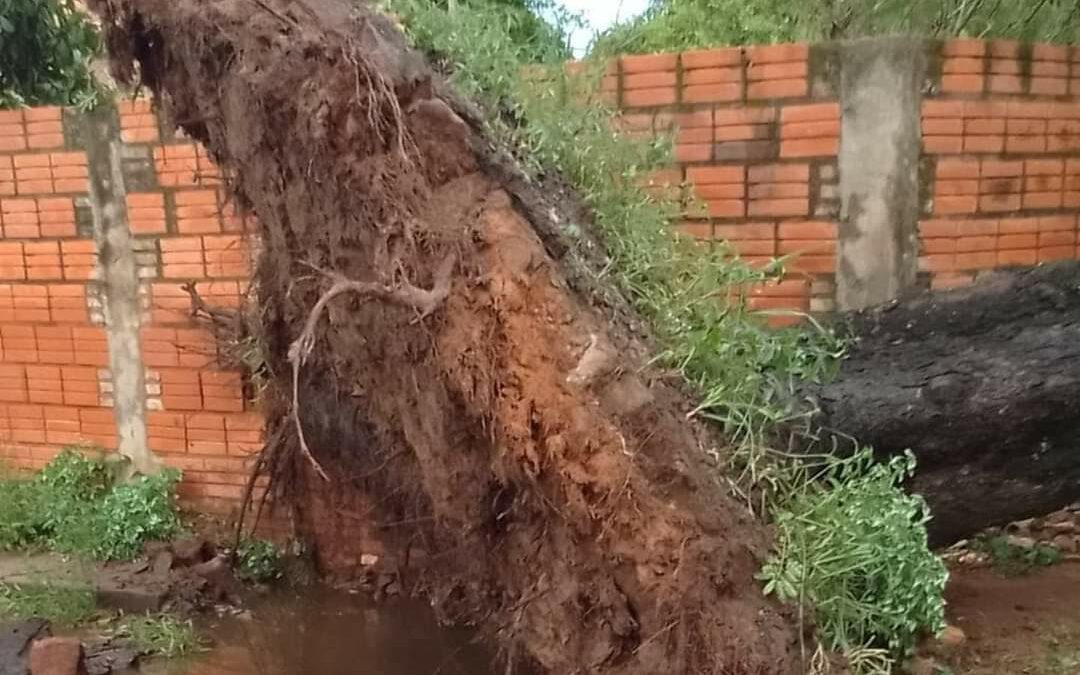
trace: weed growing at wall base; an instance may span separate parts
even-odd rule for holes
[[[771,331],[745,308],[745,288],[783,273],[779,264],[763,270],[746,266],[723,247],[700,247],[672,236],[671,221],[679,205],[655,199],[637,187],[650,172],[667,162],[666,142],[637,142],[617,132],[617,114],[594,96],[599,65],[586,67],[585,81],[568,75],[561,62],[546,62],[542,71],[522,69],[535,55],[524,52],[504,30],[508,19],[487,3],[461,0],[444,9],[424,0],[390,0],[384,3],[399,16],[415,44],[449,69],[451,80],[463,91],[487,103],[490,134],[514,150],[529,171],[558,170],[587,202],[611,262],[600,275],[620,287],[651,324],[664,350],[659,359],[700,390],[703,402],[694,413],[720,424],[733,448],[712,451],[722,471],[717,480],[728,480],[760,514],[773,520],[779,532],[775,556],[761,572],[769,590],[816,614],[821,642],[849,654],[856,673],[886,673],[895,657],[904,656],[921,633],[937,631],[942,625],[945,567],[927,548],[924,505],[901,490],[900,481],[913,467],[907,463],[876,465],[869,450],[847,459],[830,456],[794,458],[774,448],[779,428],[799,414],[790,403],[796,382],[829,377],[844,347],[828,330]],[[568,222],[566,232],[571,238],[581,225]]]
[[[180,477],[177,471],[163,471],[153,476],[139,476],[128,482],[115,484],[104,460],[89,457],[74,448],[60,453],[42,472],[30,479],[17,477],[0,480],[0,550],[37,548],[107,560],[130,559],[140,554],[145,540],[168,540],[180,531],[180,523],[175,496],[175,487]]]

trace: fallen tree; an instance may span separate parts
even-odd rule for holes
[[[897,455],[910,448],[918,459],[918,472],[909,487],[927,499],[933,515],[929,533],[937,544],[949,543],[991,526],[1049,513],[1080,499],[1080,294],[1080,263],[1068,262],[1019,271],[1000,272],[970,288],[926,295],[854,315],[849,329],[855,340],[835,380],[807,392],[821,405],[820,426],[840,431],[874,447],[882,456]]]
[[[257,283],[270,382],[266,402],[274,479],[302,505],[308,495],[352,492],[372,497],[372,514],[427,551],[432,599],[447,620],[483,623],[509,651],[553,673],[799,673],[797,620],[793,612],[765,598],[754,578],[768,545],[765,527],[716,486],[702,450],[716,441],[686,417],[688,397],[649,364],[652,348],[632,310],[597,282],[600,246],[564,227],[574,208],[529,182],[489,144],[470,107],[444,91],[386,18],[342,0],[279,2],[268,0],[96,0],[119,76],[147,84],[188,134],[207,145],[240,205],[257,213],[261,246]]]

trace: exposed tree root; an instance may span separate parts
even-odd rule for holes
[[[335,281],[333,285],[322,295],[311,310],[301,334],[291,345],[287,357],[292,366],[292,415],[301,452],[319,476],[326,481],[330,481],[330,477],[312,453],[307,443],[300,418],[299,395],[299,372],[315,346],[315,332],[320,318],[329,303],[338,296],[347,293],[353,293],[364,297],[368,296],[416,310],[418,314],[417,321],[427,317],[445,302],[450,290],[451,276],[455,262],[455,256],[451,255],[446,257],[436,272],[434,287],[430,290],[418,288],[406,282],[393,286],[376,283],[350,280],[338,273],[311,266]]]
[[[386,18],[349,0],[259,0],[275,12],[255,11],[250,0],[91,0],[102,13],[120,73],[139,72],[177,119],[194,120],[184,130],[207,146],[240,203],[254,210],[259,224],[259,316],[270,376],[263,407],[275,446],[267,457],[276,495],[286,493],[323,564],[345,568],[363,551],[341,514],[362,514],[384,540],[387,555],[415,565],[440,618],[478,626],[513,654],[554,675],[791,675],[800,671],[797,621],[790,610],[764,598],[754,577],[768,541],[766,530],[716,484],[707,458],[721,443],[685,417],[694,404],[650,367],[650,345],[631,326],[642,325],[612,289],[582,290],[604,265],[591,236],[571,237],[558,223],[588,223],[585,213],[523,181],[475,124],[462,125],[461,105],[434,92],[445,91]],[[328,270],[329,288],[295,281],[303,264]],[[350,293],[380,302],[359,302],[321,322],[334,298]]]

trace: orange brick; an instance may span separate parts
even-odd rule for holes
[[[675,87],[659,87],[661,88],[637,89],[623,92],[623,104],[628,107],[635,108],[640,108],[662,106],[674,104],[677,99]]]
[[[701,185],[712,184],[723,184],[742,183],[744,179],[744,167],[740,166],[698,166],[686,168],[687,182]]]
[[[944,214],[973,213],[977,211],[978,207],[978,201],[976,197],[972,196],[944,196],[934,199],[934,212]]]
[[[1015,211],[1020,209],[1022,204],[1022,199],[1020,194],[989,194],[981,197],[979,201],[979,210],[987,212]]]
[[[683,100],[687,103],[702,103],[735,101],[741,99],[741,86],[737,83],[715,83],[713,84],[698,84],[685,86],[683,90]],[[664,105],[667,103],[641,103],[637,105]],[[628,102],[628,106],[636,104]],[[626,101],[626,95],[623,100]]]
[[[922,121],[922,130],[924,135],[935,136],[957,136],[962,135],[964,128],[964,123],[962,119],[956,118],[929,118]]]
[[[934,290],[946,290],[969,286],[974,282],[974,275],[970,274],[941,273],[934,274],[931,280],[931,288]]]
[[[1038,259],[1038,252],[1034,249],[1026,250],[1003,250],[998,252],[997,257],[997,264],[1001,266],[1018,265],[1033,265],[1037,263]]]
[[[801,97],[808,95],[808,82],[806,78],[797,78],[793,79],[784,79],[766,80],[750,83],[747,88],[747,99],[771,99]]]
[[[1040,153],[1047,151],[1047,143],[1045,138],[1034,136],[1011,136],[1007,138],[1005,151],[1009,153]]]
[[[963,150],[963,140],[962,136],[932,136],[928,135],[923,137],[923,145],[924,151],[928,154],[960,154]]]
[[[1068,91],[1068,83],[1067,79],[1046,77],[1032,77],[1030,84],[1030,92],[1032,95],[1055,96],[1067,95]]]
[[[675,157],[678,162],[702,162],[711,160],[713,147],[712,144],[682,144],[675,147]]]
[[[938,180],[935,186],[935,195],[942,196],[979,194],[979,181],[972,179],[970,180]]]
[[[982,162],[981,167],[981,174],[983,178],[1006,177],[1017,177],[1023,175],[1024,167],[1023,161],[1004,161],[987,159]]]
[[[646,72],[663,71],[675,71],[678,58],[678,54],[668,53],[666,54],[657,54],[622,56],[621,61],[621,68],[624,75]]]
[[[965,136],[963,144],[963,151],[970,153],[1000,153],[1004,151],[1005,147],[1005,137],[1002,135],[989,135],[985,136]]]
[[[1034,218],[1013,218],[1000,220],[998,232],[1002,235],[1001,239],[1005,240],[1007,235],[1021,235],[1039,232],[1038,219]]]
[[[947,57],[953,56],[981,57],[986,54],[987,43],[981,39],[951,39],[944,42],[942,54]]]
[[[758,165],[750,167],[748,171],[748,182],[753,183],[782,182],[805,182],[809,180],[809,164],[774,164],[772,165]]]
[[[724,66],[741,66],[742,58],[742,50],[738,48],[718,48],[720,49],[694,50],[683,52],[680,58],[684,69],[710,68]]]
[[[676,73],[673,71],[659,71],[625,75],[623,79],[623,84],[624,90],[644,89],[668,87],[672,87],[677,83]]]
[[[942,76],[941,87],[942,91],[948,93],[978,93],[983,91],[984,79],[982,75],[966,74],[946,74]]]
[[[59,147],[64,146],[64,139],[62,133],[44,133],[42,134],[32,134],[27,136],[26,144],[28,148],[35,149],[41,149]]]
[[[751,201],[748,210],[748,216],[792,216],[807,215],[809,208],[809,200],[805,198],[800,199],[796,198],[790,199],[779,198],[781,199],[764,199]]]
[[[809,48],[807,44],[799,43],[788,44],[770,45],[746,47],[745,51],[747,59],[752,64],[804,61],[808,58]]]
[[[715,84],[726,83],[739,83],[742,78],[742,70],[739,68],[700,68],[702,69],[688,70],[684,71],[682,82],[684,86]]]
[[[994,251],[982,251],[984,252],[964,253],[958,253],[956,256],[956,269],[963,271],[968,270],[991,269],[996,265],[997,259],[997,253]]]
[[[810,138],[794,140],[784,140],[781,144],[780,157],[785,158],[818,157],[828,157],[837,155],[839,147],[839,138],[834,137],[830,138]]]

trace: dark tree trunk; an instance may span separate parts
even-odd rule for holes
[[[818,422],[873,446],[882,456],[913,450],[920,463],[912,489],[926,497],[934,515],[930,533],[935,544],[949,543],[989,526],[1050,512],[1080,498],[1080,264],[1068,262],[1020,271],[1000,272],[969,288],[917,297],[850,317],[857,340],[836,381],[812,391],[823,409]]]

